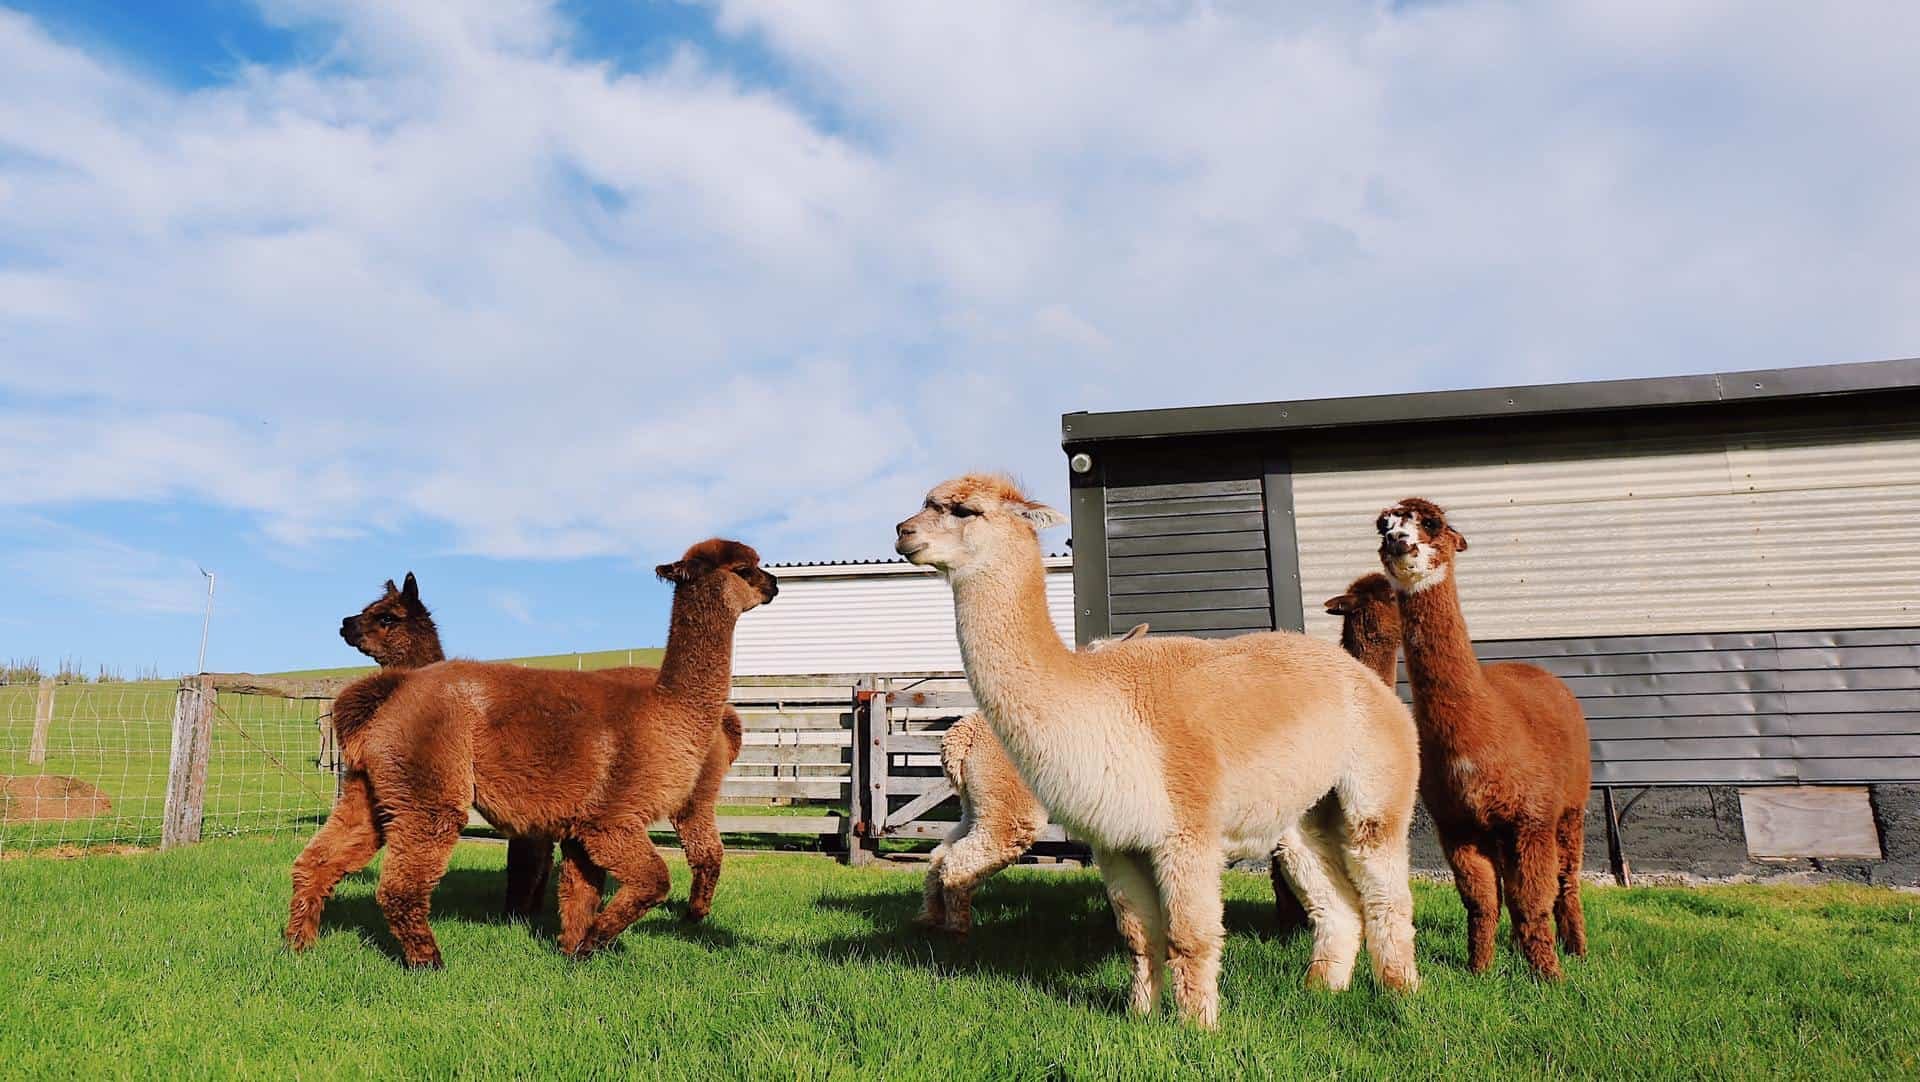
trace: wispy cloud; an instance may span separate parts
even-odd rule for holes
[[[1502,4],[1243,6],[794,4],[731,0],[716,5],[721,51],[681,47],[638,73],[589,60],[557,5],[274,0],[264,10],[327,46],[288,66],[239,66],[228,83],[184,91],[53,37],[30,19],[0,10],[0,101],[39,103],[0,116],[0,504],[191,500],[247,513],[268,545],[324,547],[383,531],[428,530],[458,551],[518,559],[670,553],[703,533],[747,531],[770,556],[834,556],[884,552],[890,524],[933,479],[970,467],[1013,468],[1058,498],[1060,411],[1854,359],[1911,353],[1920,333],[1920,136],[1909,103],[1920,10],[1912,5]],[[729,71],[726,40],[749,40],[786,78],[743,80]]]

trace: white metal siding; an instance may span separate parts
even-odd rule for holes
[[[934,572],[883,564],[864,572],[856,564],[823,575],[818,568],[770,568],[780,579],[780,594],[773,602],[746,613],[739,622],[734,644],[734,673],[739,676],[822,674],[957,672],[962,669],[950,586]],[[1050,558],[1046,581],[1048,607],[1055,626],[1067,644],[1074,642],[1071,563]]]
[[[1794,422],[1724,423],[1715,428],[1649,419],[1605,425],[1585,424],[1515,440],[1498,437],[1305,444],[1293,450],[1294,495],[1307,629],[1311,634],[1337,638],[1338,619],[1324,614],[1321,602],[1378,565],[1373,521],[1380,508],[1412,495],[1440,503],[1471,545],[1458,564],[1463,606],[1476,639],[1899,626],[1920,620],[1920,563],[1913,551],[1920,506],[1920,421],[1807,408]]]

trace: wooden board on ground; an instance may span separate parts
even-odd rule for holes
[[[1739,789],[1748,854],[1757,859],[1817,858],[1882,860],[1882,850],[1866,787],[1782,786]]]

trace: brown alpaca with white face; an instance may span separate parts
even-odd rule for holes
[[[970,475],[934,487],[920,510],[897,526],[896,550],[913,562],[941,569],[953,589],[959,641],[970,685],[994,733],[1049,816],[1092,845],[1134,967],[1129,1009],[1141,1014],[1155,1009],[1169,968],[1181,1016],[1205,1027],[1217,1024],[1219,963],[1224,938],[1221,875],[1225,856],[1264,857],[1278,849],[1314,920],[1315,942],[1308,985],[1347,986],[1364,931],[1378,983],[1393,990],[1416,987],[1407,842],[1418,771],[1417,738],[1411,717],[1389,688],[1338,647],[1292,632],[1271,632],[1218,640],[1157,635],[1082,654],[1062,644],[1047,612],[1038,529],[1064,522],[1059,512],[1030,500],[1002,476]]]
[[[655,569],[675,587],[667,649],[657,682],[650,687],[598,673],[539,670],[500,664],[448,662],[409,672],[384,672],[362,679],[341,693],[340,739],[349,774],[333,813],[296,862],[286,941],[297,951],[313,944],[324,902],[341,877],[369,862],[384,842],[389,851],[376,895],[408,965],[438,967],[442,958],[427,919],[431,891],[443,875],[471,804],[507,835],[560,838],[564,857],[560,886],[561,948],[578,957],[600,949],[667,895],[668,869],[646,833],[654,819],[679,815],[698,799],[731,686],[732,639],[739,614],[773,599],[779,587],[749,546],[716,538],[691,547],[681,560]],[[602,907],[600,893],[608,872],[620,881],[616,894]]]
[[[1435,503],[1409,498],[1383,511],[1375,524],[1381,536],[1380,558],[1398,593],[1408,671],[1421,737],[1421,793],[1435,824],[1468,915],[1470,969],[1483,973],[1492,963],[1500,895],[1504,889],[1519,948],[1539,977],[1556,980],[1562,972],[1554,947],[1554,929],[1567,953],[1583,956],[1587,945],[1579,893],[1584,815],[1590,788],[1588,729],[1579,702],[1563,682],[1538,667],[1520,663],[1479,664],[1459,604],[1454,562],[1468,543]]]
[[[413,669],[446,660],[441,641],[430,611],[420,599],[417,580],[409,570],[400,588],[387,579],[384,594],[355,615],[343,618],[340,633],[343,640],[388,670]],[[704,797],[694,801],[673,821],[693,871],[694,884],[688,917],[697,920],[705,916],[719,872],[720,854],[714,815],[718,789],[739,752],[743,731],[740,716],[729,706],[723,711],[721,728],[696,791]],[[503,913],[531,920],[542,911],[553,864],[553,838],[511,837],[507,846],[507,882]],[[599,674],[649,687],[658,680],[658,669],[634,666],[598,670]],[[369,708],[379,705],[359,697]]]

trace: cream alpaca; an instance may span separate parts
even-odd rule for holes
[[[1049,816],[1093,845],[1122,936],[1133,958],[1130,1009],[1143,1014],[1156,1007],[1168,968],[1181,1015],[1204,1026],[1217,1025],[1219,964],[1223,940],[1221,870],[1226,856],[1261,857],[1278,848],[1314,922],[1315,944],[1307,982],[1336,989],[1347,987],[1364,930],[1378,982],[1396,990],[1416,987],[1406,841],[1419,767],[1413,718],[1388,688],[1339,647],[1291,633],[1265,633],[1226,639],[1155,637],[1078,655],[1060,641],[1047,614],[1037,529],[1061,523],[1063,515],[1027,499],[1005,478],[974,475],[937,485],[921,510],[898,526],[897,552],[945,572],[954,593],[959,641],[970,684],[991,727]]]
[[[1024,783],[981,713],[975,712],[960,719],[945,732],[941,745],[941,769],[960,800],[962,818],[933,853],[925,882],[924,906],[916,922],[963,936],[971,931],[972,898],[979,885],[1018,859],[1033,843],[1047,823],[1046,812]],[[1117,639],[1097,639],[1088,644],[1089,651],[1144,635],[1149,625],[1142,622]]]

